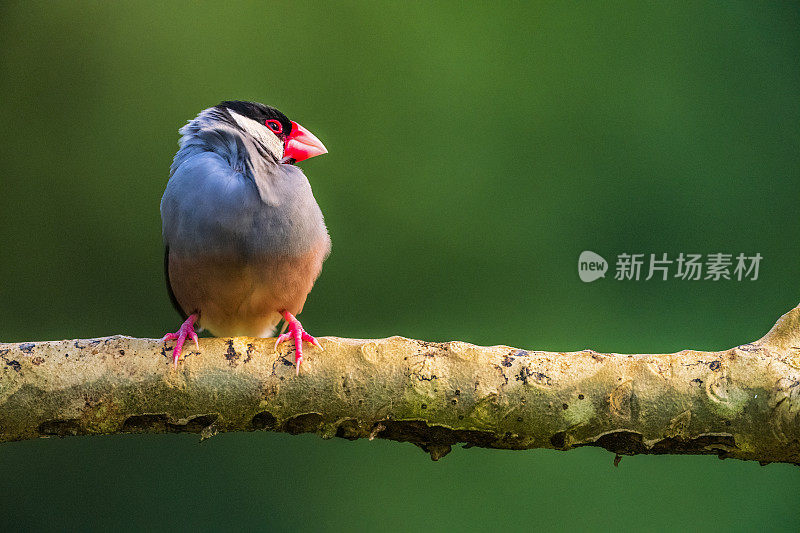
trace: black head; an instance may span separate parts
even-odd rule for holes
[[[219,109],[228,109],[240,115],[251,119],[269,128],[282,140],[289,136],[292,130],[292,122],[280,111],[272,107],[257,102],[239,101],[224,101],[216,106]]]

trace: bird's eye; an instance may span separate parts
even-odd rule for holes
[[[270,128],[273,132],[278,133],[278,134],[282,132],[282,126],[280,122],[276,120],[267,120],[265,123],[266,126]]]

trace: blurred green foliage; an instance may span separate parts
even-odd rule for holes
[[[320,136],[331,152],[303,164],[333,235],[333,251],[301,317],[311,334],[359,337],[405,336],[554,350],[673,351],[688,347],[717,350],[756,339],[800,299],[800,9],[796,3],[444,3],[337,2],[188,3],[140,2],[3,2],[0,6],[1,239],[0,336],[4,342],[117,334],[157,337],[179,325],[162,285],[159,204],[180,126],[202,109],[225,99],[253,99],[276,106]],[[399,530],[795,530],[800,516],[800,478],[795,467],[719,461],[711,457],[635,457],[613,469],[611,454],[598,450],[513,452],[458,449],[436,465],[411,446],[265,434],[232,434],[198,445],[194,436],[84,438],[16,443],[0,446],[1,526],[19,529],[154,529]],[[588,285],[577,279],[577,256],[588,248],[612,262],[618,253],[762,253],[758,281],[615,281],[612,275]]]

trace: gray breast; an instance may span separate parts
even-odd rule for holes
[[[294,166],[277,164],[270,161],[249,169],[239,167],[227,157],[216,152],[196,150],[192,153],[176,156],[176,163],[161,202],[162,227],[164,240],[171,250],[183,254],[209,253],[242,257],[281,255],[298,255],[306,252],[322,240],[329,242],[322,214],[314,198],[308,181],[300,169]]]

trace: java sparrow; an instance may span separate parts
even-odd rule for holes
[[[170,177],[160,204],[165,251],[164,264],[168,292],[174,306],[185,320],[177,332],[165,335],[161,342],[174,339],[173,361],[176,367],[186,338],[192,338],[199,350],[195,326],[206,329],[216,336],[271,336],[282,317],[289,331],[278,337],[276,345],[290,337],[295,343],[295,361],[298,374],[302,358],[302,342],[306,341],[321,348],[315,338],[305,332],[295,315],[299,314],[329,252],[331,244],[322,214],[306,177],[294,163],[328,152],[323,144],[311,133],[276,109],[259,103],[240,101],[224,101],[218,105],[204,110],[180,130],[179,149],[170,168]]]

